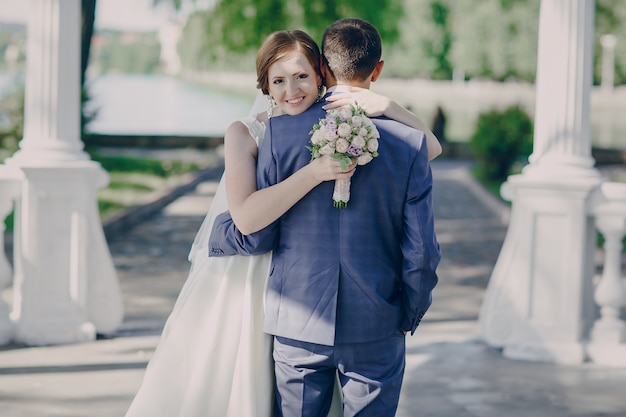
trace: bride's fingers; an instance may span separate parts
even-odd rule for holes
[[[349,171],[354,169],[355,168],[355,164],[351,163],[351,164],[345,166],[345,167],[340,164],[341,163],[336,163],[334,166],[334,171],[339,172],[349,172]]]
[[[344,106],[353,105],[356,103],[355,97],[350,96],[342,97],[338,94],[339,95],[330,96],[327,98],[328,104],[326,104],[322,107],[324,110],[328,110]]]

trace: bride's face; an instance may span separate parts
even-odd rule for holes
[[[268,71],[269,93],[277,103],[277,108],[281,114],[297,115],[308,109],[317,99],[318,87],[321,83],[321,79],[315,72],[312,66],[304,55],[297,51],[293,51],[283,57],[270,66]]]

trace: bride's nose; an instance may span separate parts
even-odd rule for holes
[[[290,95],[297,93],[299,89],[298,83],[294,81],[289,81],[287,84],[287,93]]]

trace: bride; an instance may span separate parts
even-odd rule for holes
[[[322,98],[323,85],[319,70],[320,52],[314,40],[303,31],[277,31],[268,36],[257,53],[257,82],[263,96],[259,95],[248,117],[231,125],[225,135],[225,171],[209,211],[198,232],[189,254],[191,266],[188,278],[167,321],[155,352],[148,365],[141,385],[125,417],[268,417],[272,415],[273,393],[273,369],[271,337],[262,331],[265,286],[269,272],[271,254],[254,256],[208,257],[208,238],[216,215],[229,209],[235,225],[245,234],[253,233],[272,223],[321,182],[353,176],[355,165],[349,166],[347,171],[337,173],[340,163],[329,156],[316,159],[280,184],[256,191],[256,158],[259,142],[263,139],[267,118],[273,114],[297,115]],[[332,108],[358,101],[370,117],[384,115],[414,127],[426,133],[430,160],[442,152],[438,140],[415,115],[388,98],[363,89],[354,88],[350,93],[334,97],[327,107]],[[329,416],[337,417],[342,415],[339,387],[337,387]]]

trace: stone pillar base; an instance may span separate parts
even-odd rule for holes
[[[22,343],[29,346],[37,346],[54,345],[89,342],[95,340],[96,336],[95,326],[88,322],[77,322],[73,316],[66,319],[56,317],[51,320],[42,320],[34,322],[19,322],[16,327],[14,340],[18,343]]]
[[[599,181],[590,175],[588,180],[569,181],[542,180],[522,174],[510,177],[503,187],[503,195],[513,203],[508,232],[488,285],[479,317],[482,336],[489,345],[503,348],[503,354],[510,358],[571,364],[585,361],[585,333],[593,320],[593,292],[589,278],[593,266],[592,249],[595,233],[587,212],[589,196]]]
[[[591,340],[587,347],[588,357],[595,363],[607,366],[616,367],[626,367],[626,323],[616,318],[614,320],[602,319],[595,323],[590,336]]]
[[[586,352],[583,343],[546,343],[539,345],[526,345],[520,344],[509,346],[505,346],[503,350],[503,355],[508,358],[538,362],[545,362],[563,364],[582,364],[586,359]]]
[[[14,246],[15,270],[12,318],[17,326],[16,340],[29,345],[43,345],[89,341],[94,339],[96,332],[106,334],[113,333],[123,319],[123,302],[112,259],[106,243],[98,213],[96,191],[99,186],[107,181],[108,177],[99,164],[89,161],[54,166],[51,162],[46,167],[24,166],[19,167],[24,177],[21,198],[16,206],[16,226]]]
[[[593,363],[611,367],[626,367],[626,343],[610,345],[599,343],[590,343],[587,347],[588,356]]]
[[[13,340],[15,330],[13,322],[9,319],[10,314],[8,305],[0,298],[0,346],[8,344]]]

